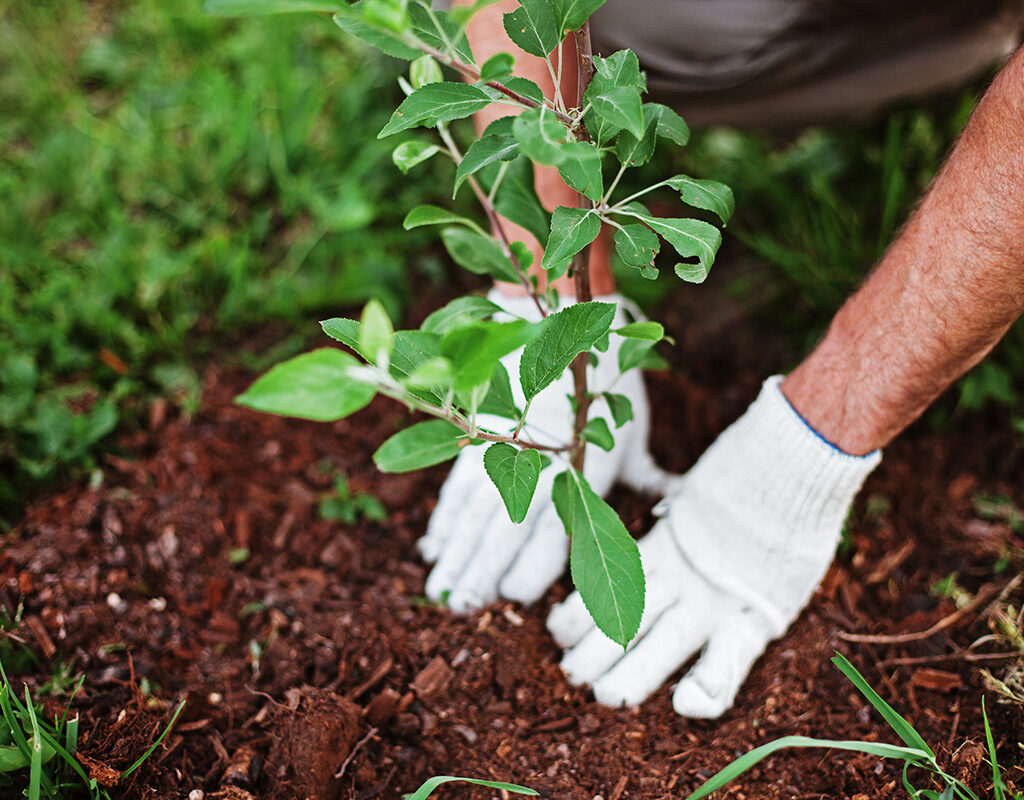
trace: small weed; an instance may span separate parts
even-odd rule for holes
[[[339,521],[349,525],[355,524],[360,518],[372,521],[382,521],[387,519],[387,512],[380,500],[371,494],[360,492],[352,493],[347,476],[340,471],[335,478],[333,493],[322,499],[319,506],[320,516],[326,520]]]
[[[1018,533],[1024,530],[1024,512],[1019,508],[1006,496],[977,494],[973,498],[973,504],[975,512],[980,518],[1003,523],[1010,526],[1013,531]]]

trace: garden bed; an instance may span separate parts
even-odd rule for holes
[[[65,667],[86,677],[74,707],[82,716],[80,751],[96,776],[110,776],[131,763],[160,732],[177,700],[188,702],[171,735],[115,797],[186,797],[194,788],[216,797],[394,799],[436,773],[515,781],[559,800],[683,797],[715,771],[753,746],[787,734],[894,741],[891,731],[828,661],[835,649],[847,655],[881,694],[909,717],[948,769],[982,794],[990,792],[991,772],[982,756],[981,667],[1001,676],[1010,662],[949,657],[987,633],[992,605],[1021,563],[995,564],[1022,543],[1011,507],[1024,505],[1024,461],[1004,419],[973,417],[940,434],[919,425],[893,445],[858,501],[847,548],[800,620],[757,664],[735,707],[719,721],[690,721],[674,715],[667,686],[637,710],[597,706],[586,689],[569,686],[558,669],[559,652],[543,629],[545,610],[570,590],[566,577],[534,608],[500,602],[471,617],[458,617],[422,599],[426,570],[413,545],[427,523],[447,466],[407,475],[381,475],[370,455],[402,423],[405,411],[381,397],[351,419],[327,426],[260,415],[231,404],[253,375],[211,367],[204,376],[204,405],[191,421],[153,404],[147,429],[122,436],[120,457],[107,457],[99,486],[74,485],[34,503],[0,553],[0,601],[12,614],[23,599],[24,619],[15,633],[36,655],[38,666],[20,673],[36,691]],[[649,376],[654,412],[653,448],[662,465],[682,472],[755,395],[765,367],[753,347],[745,365],[729,363],[705,349],[702,365]],[[901,797],[900,766],[867,756],[811,750],[776,757],[754,769],[731,789],[740,797]],[[318,503],[330,494],[337,470],[346,472],[353,490],[375,494],[389,511],[386,521],[347,525],[322,519]],[[1019,785],[1022,708],[989,698],[989,708],[1006,777]],[[849,641],[848,634],[890,636],[925,631],[957,610],[929,589],[954,570],[970,595],[983,599],[932,636],[876,643]],[[636,536],[651,527],[652,500],[616,489],[611,500]],[[978,496],[1009,497],[1006,513],[979,505]],[[441,792],[484,798],[494,790],[461,787]],[[1003,599],[1020,605],[1022,591],[1013,588]]]

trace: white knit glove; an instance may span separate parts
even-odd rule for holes
[[[484,447],[467,447],[460,453],[443,487],[425,535],[417,544],[426,561],[436,563],[426,583],[426,595],[437,602],[448,592],[448,606],[460,614],[480,607],[502,597],[528,604],[538,600],[565,568],[569,541],[549,495],[556,468],[552,466],[542,472],[529,513],[523,523],[513,523],[483,464]],[[622,338],[612,334],[608,351],[598,355],[598,365],[588,369],[588,385],[594,393],[611,389],[631,400],[634,419],[614,432],[616,444],[611,453],[588,445],[584,473],[595,492],[604,496],[618,479],[640,491],[662,491],[670,476],[656,466],[648,452],[649,408],[642,377],[636,369],[619,377],[618,354]],[[569,397],[573,392],[572,377],[568,372],[534,398],[523,435],[536,443],[561,444],[572,440],[572,420]],[[537,322],[541,315],[528,297],[508,297],[495,290],[488,297],[513,316]],[[501,359],[509,374],[516,402],[521,408],[524,401],[518,379],[520,351]],[[500,432],[510,428],[509,420],[480,416],[479,425]],[[626,324],[622,297],[616,294],[595,299],[620,304],[613,328]],[[611,418],[605,401],[599,398],[591,407],[590,415]],[[563,297],[563,306],[575,301]]]
[[[691,470],[674,485],[660,507],[664,517],[639,544],[647,582],[646,606],[638,635],[626,652],[595,628],[577,592],[551,611],[547,624],[557,643],[568,650],[561,665],[573,683],[591,685],[598,701],[610,705],[641,703],[702,647],[704,653],[674,688],[674,710],[687,717],[715,718],[730,707],[749,670],[771,640],[781,636],[805,606],[832,561],[848,509],[863,481],[882,458],[878,451],[862,457],[847,455],[823,439],[797,414],[780,390],[781,375],[767,379],[759,396],[743,416],[719,436]]]

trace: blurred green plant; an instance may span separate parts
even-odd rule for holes
[[[273,318],[303,324],[312,312],[380,299],[393,314],[401,310],[407,265],[429,257],[426,234],[400,232],[404,210],[432,192],[431,165],[414,183],[400,177],[390,163],[391,146],[375,138],[398,94],[393,65],[337,40],[329,20],[301,17],[242,24],[202,16],[197,3],[148,0],[127,4],[0,1],[0,340],[0,528],[11,522],[28,491],[72,465],[92,466],[97,446],[148,390],[168,394],[188,410],[198,403],[198,380],[190,365],[231,331]]]
[[[339,472],[335,477],[333,492],[321,499],[319,506],[320,517],[326,520],[339,521],[351,526],[361,518],[371,521],[382,521],[388,518],[387,511],[379,499],[371,494],[363,492],[352,492],[347,476],[344,472]]]

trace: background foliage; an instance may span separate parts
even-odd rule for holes
[[[327,21],[298,16],[240,22],[204,17],[196,0],[81,3],[74,0],[0,0],[0,269],[0,520],[13,521],[25,493],[71,468],[88,467],[118,420],[135,413],[148,392],[170,394],[187,408],[198,400],[194,364],[231,333],[270,320],[284,321],[301,334],[316,336],[315,314],[380,297],[394,317],[406,298],[406,271],[413,268],[441,281],[443,272],[427,233],[401,231],[403,212],[423,200],[441,201],[448,165],[437,159],[403,177],[390,162],[391,143],[374,138],[401,96],[393,80],[400,65],[365,53]],[[656,161],[650,168],[663,175],[682,170],[728,182],[737,194],[737,214],[728,230],[763,260],[772,296],[763,314],[808,344],[847,292],[861,280],[930,178],[971,107],[969,90],[960,103],[934,109],[904,109],[866,130],[815,130],[783,142],[728,130],[698,131],[679,165]],[[961,384],[961,404],[971,409],[992,401],[1019,408],[1024,346],[1019,325],[996,354]],[[668,279],[654,283],[639,279],[652,303]],[[299,350],[304,342],[292,340],[275,357]],[[751,295],[749,283],[736,281],[735,292]]]

